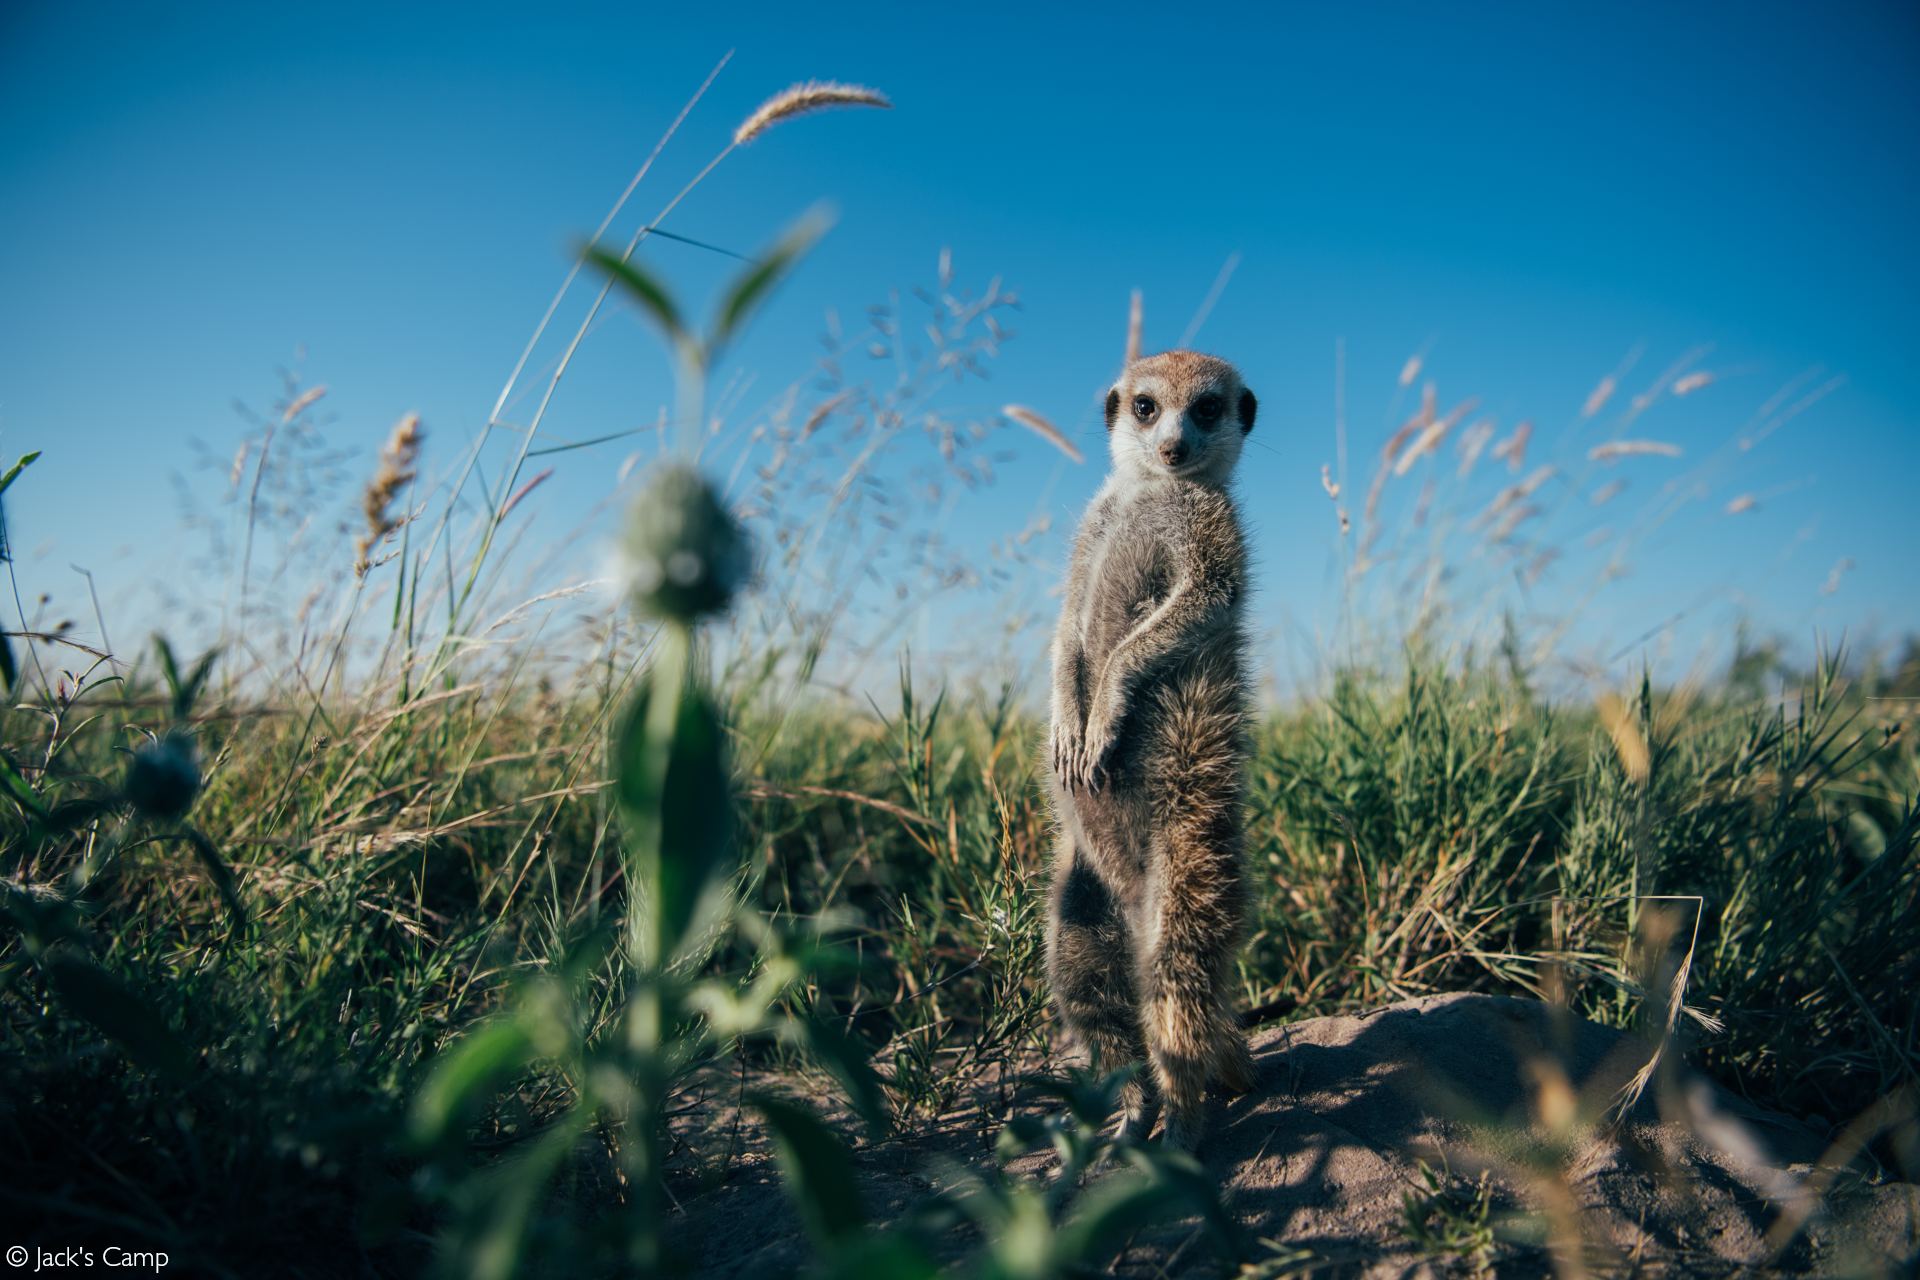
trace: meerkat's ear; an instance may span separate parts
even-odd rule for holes
[[[1257,407],[1257,401],[1251,390],[1243,388],[1239,400],[1238,409],[1243,434],[1250,432],[1254,424]]]
[[[1111,431],[1114,426],[1120,402],[1120,391],[1117,386],[1108,392],[1105,402],[1105,421],[1107,429]]]

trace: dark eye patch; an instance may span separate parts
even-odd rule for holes
[[[1205,427],[1211,427],[1219,421],[1224,411],[1224,402],[1218,395],[1210,393],[1197,398],[1189,408],[1189,412],[1196,422]]]

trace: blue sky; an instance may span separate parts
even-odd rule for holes
[[[1684,456],[1620,465],[1642,510],[1736,435],[1783,385],[1835,390],[1702,478],[1701,497],[1631,550],[1632,573],[1593,599],[1570,631],[1585,653],[1640,655],[1665,619],[1682,660],[1725,639],[1738,615],[1803,642],[1816,630],[1884,639],[1920,627],[1910,460],[1920,422],[1920,363],[1913,358],[1920,226],[1920,17],[1911,5],[1547,6],[1102,6],[572,6],[8,5],[0,19],[0,452],[46,451],[6,501],[23,593],[85,600],[75,563],[96,573],[114,626],[136,634],[157,624],[150,588],[182,559],[173,471],[217,495],[219,477],[192,469],[191,438],[229,452],[241,429],[232,401],[266,402],[297,351],[362,470],[401,411],[422,413],[439,474],[478,428],[570,257],[688,95],[726,51],[736,53],[634,204],[633,218],[658,208],[765,96],[801,78],[838,78],[884,89],[897,109],[792,121],[728,160],[665,226],[747,252],[816,200],[832,201],[839,223],[733,356],[755,379],[748,406],[808,372],[827,310],[852,318],[893,289],[929,282],[943,246],[970,287],[998,275],[1022,302],[989,384],[957,388],[942,408],[960,416],[1028,403],[1073,432],[1092,457],[1076,468],[1040,440],[1009,428],[997,485],[940,515],[952,537],[991,541],[1045,512],[1068,527],[1105,461],[1093,404],[1119,358],[1128,289],[1144,290],[1150,349],[1179,338],[1232,254],[1238,263],[1196,341],[1240,363],[1264,406],[1241,486],[1261,565],[1260,622],[1283,669],[1313,667],[1339,623],[1341,544],[1318,469],[1334,460],[1336,342],[1343,345],[1354,514],[1380,446],[1434,380],[1441,410],[1472,394],[1502,434],[1533,419],[1536,459],[1574,460],[1545,487],[1578,534],[1596,477],[1577,464],[1626,401],[1691,351],[1714,382],[1683,400],[1661,399],[1626,434],[1679,444]],[[572,440],[650,420],[672,389],[642,330],[624,315],[590,337],[547,425]],[[544,530],[613,493],[625,446],[561,454],[528,513]],[[1494,572],[1471,595],[1548,616],[1583,596],[1606,547],[1573,550],[1528,588]],[[717,256],[654,241],[643,260],[697,299],[731,269]],[[1589,424],[1578,413],[1596,382],[1640,350],[1613,405]],[[1384,508],[1407,519],[1423,479],[1420,469],[1391,486]],[[1459,492],[1470,512],[1528,469]],[[1423,369],[1405,392],[1395,378],[1415,352]],[[1452,476],[1456,431],[1431,469]]]

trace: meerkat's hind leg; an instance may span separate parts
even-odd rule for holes
[[[1145,1059],[1134,984],[1131,938],[1111,892],[1083,856],[1063,847],[1065,866],[1056,883],[1049,921],[1047,967],[1052,994],[1070,1035],[1099,1071],[1108,1072]],[[1153,1124],[1152,1081],[1142,1069],[1120,1088],[1121,1127],[1140,1136]]]
[[[1197,831],[1171,833],[1166,852],[1166,878],[1154,954],[1143,958],[1144,1030],[1156,1082],[1166,1107],[1165,1141],[1170,1147],[1192,1151],[1204,1132],[1206,1088],[1212,1080],[1240,1092],[1253,1087],[1254,1075],[1248,1045],[1227,1000],[1233,940],[1237,937],[1243,889],[1229,843],[1202,825]]]

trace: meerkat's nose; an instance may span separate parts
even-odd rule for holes
[[[1187,449],[1184,441],[1175,440],[1161,443],[1159,447],[1159,453],[1164,462],[1170,465],[1179,465],[1186,459]]]

